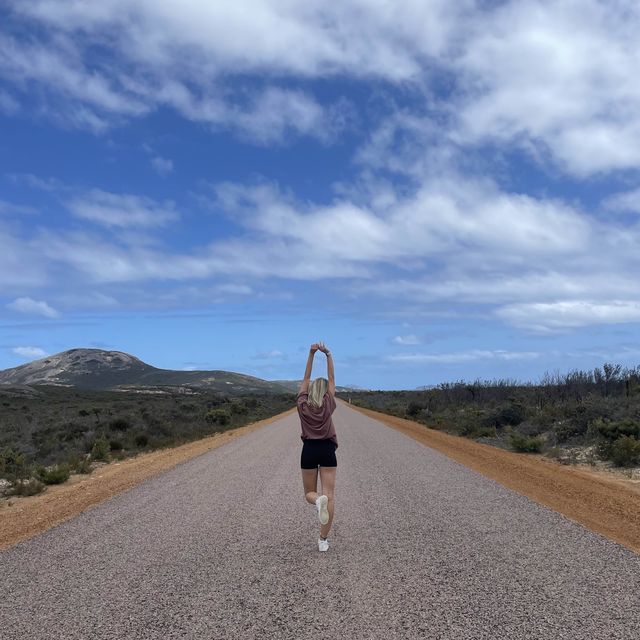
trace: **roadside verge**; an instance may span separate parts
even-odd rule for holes
[[[125,491],[146,480],[179,464],[282,418],[296,411],[295,407],[272,417],[175,447],[144,453],[131,458],[101,466],[88,475],[74,475],[65,484],[48,486],[45,492],[34,496],[11,498],[11,506],[5,499],[0,506],[0,551],[45,531],[116,495]]]
[[[640,491],[613,479],[609,479],[581,469],[564,466],[541,457],[507,451],[431,429],[419,423],[352,405],[345,405],[401,432],[406,435],[497,482],[523,495],[640,554]]]

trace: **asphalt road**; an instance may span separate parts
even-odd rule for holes
[[[440,638],[638,639],[640,631],[640,556],[485,478],[339,402],[334,418],[339,440],[335,522],[328,553],[318,553],[315,509],[304,501],[299,469],[300,438],[295,413],[172,469],[39,536],[0,553],[0,636],[1,640],[141,638],[341,639]]]

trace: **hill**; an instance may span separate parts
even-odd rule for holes
[[[0,371],[0,385],[6,386],[41,385],[50,385],[83,389],[104,390],[108,389],[150,391],[169,388],[174,389],[191,387],[223,392],[227,394],[256,393],[282,393],[292,390],[289,386],[243,374],[219,370],[207,371],[182,371],[156,368],[127,353],[97,349],[78,348],[66,351],[13,368]]]

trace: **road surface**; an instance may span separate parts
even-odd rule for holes
[[[339,439],[335,522],[328,553],[318,553],[315,509],[304,502],[299,469],[300,442],[297,415],[290,415],[174,468],[34,538],[0,553],[0,636],[3,640],[140,638],[381,639],[401,638],[476,639],[637,639],[640,626],[640,556],[507,489],[339,402],[334,417]]]

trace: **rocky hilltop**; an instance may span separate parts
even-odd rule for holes
[[[238,373],[223,371],[181,371],[156,368],[127,353],[97,349],[79,348],[66,351],[13,368],[0,371],[0,385],[6,386],[39,385],[51,385],[87,389],[154,389],[172,387],[195,387],[234,393],[268,392],[279,393],[290,391],[285,385]]]

